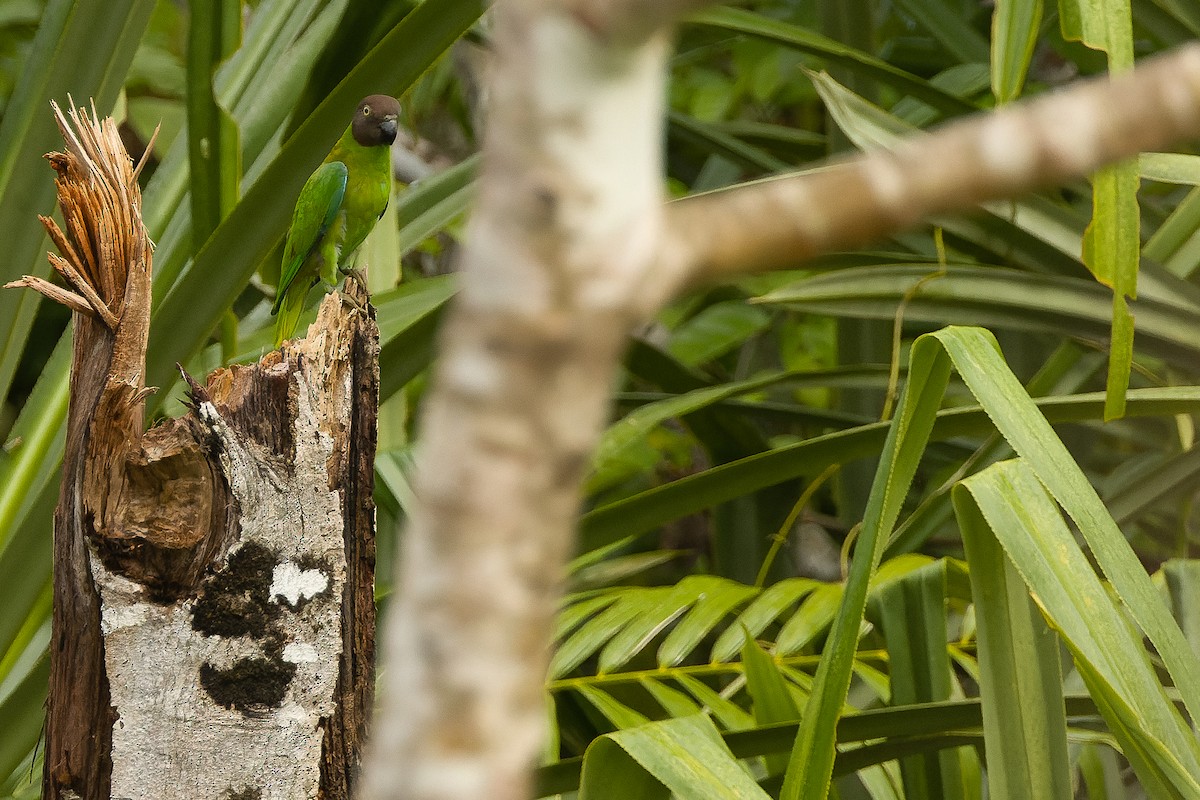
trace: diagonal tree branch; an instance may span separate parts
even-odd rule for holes
[[[670,249],[687,248],[691,281],[709,281],[762,269],[792,267],[826,251],[863,245],[888,233],[901,230],[939,212],[964,210],[984,201],[1009,197],[1084,176],[1107,163],[1200,135],[1200,45],[1189,45],[1116,77],[1095,79],[989,114],[972,117],[908,141],[893,151],[875,151],[812,171],[682,200],[668,207],[669,236],[663,244]]]

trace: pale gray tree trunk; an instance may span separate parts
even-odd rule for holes
[[[372,800],[517,800],[530,794],[529,773],[545,732],[544,680],[556,608],[589,456],[608,414],[608,394],[630,328],[648,319],[682,289],[759,269],[796,265],[822,252],[861,244],[926,217],[1085,175],[1101,164],[1200,133],[1200,49],[1193,46],[1111,82],[1099,81],[948,127],[897,148],[831,164],[822,169],[666,205],[663,193],[662,143],[666,71],[672,23],[700,0],[505,0],[494,7],[494,61],[479,195],[461,262],[462,287],[442,331],[439,357],[421,425],[416,486],[419,506],[411,511],[386,641],[382,701],[364,783]]]

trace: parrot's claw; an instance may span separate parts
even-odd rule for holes
[[[339,296],[344,304],[364,314],[367,313],[366,305],[348,292],[343,290],[339,292]]]
[[[365,314],[367,314],[366,303],[358,299],[354,294],[360,294],[366,298],[368,303],[370,297],[365,276],[359,269],[354,269],[344,273],[346,277],[346,284],[340,294],[342,301],[347,305]],[[352,294],[348,284],[352,281],[357,284],[358,290]]]
[[[370,293],[367,284],[367,279],[365,273],[359,268],[354,268],[345,273],[347,278],[357,283],[363,294],[369,297]]]

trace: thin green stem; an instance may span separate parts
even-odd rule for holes
[[[840,469],[840,464],[831,464],[810,483],[802,493],[789,514],[773,538],[772,544],[762,563],[754,584],[758,588],[762,588],[774,560],[786,541],[799,515],[809,503],[817,490]]]

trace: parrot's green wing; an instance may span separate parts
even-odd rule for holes
[[[305,184],[297,201],[291,224],[287,234],[283,263],[272,313],[277,313],[286,294],[300,272],[305,262],[319,246],[324,234],[334,222],[342,206],[347,184],[348,174],[347,166],[338,160],[324,164],[313,173]]]

